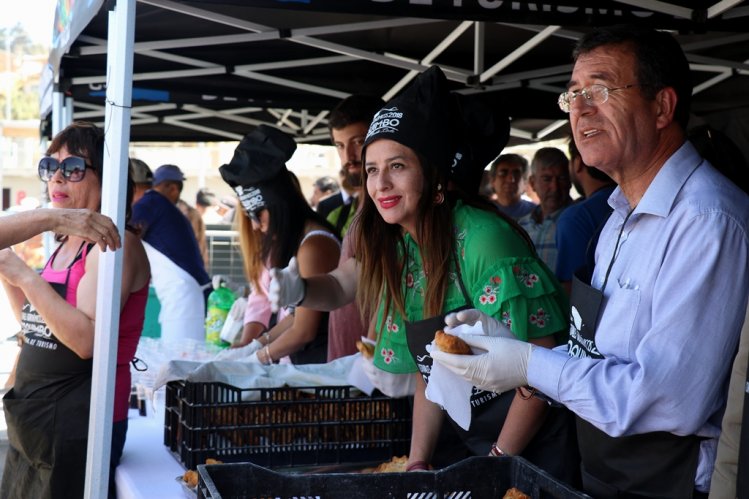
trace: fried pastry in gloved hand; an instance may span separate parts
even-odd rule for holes
[[[494,392],[499,393],[527,384],[527,365],[533,346],[526,342],[499,337],[489,337],[482,335],[463,334],[459,335],[474,351],[485,351],[485,353],[474,355],[458,355],[446,353],[436,349],[431,349],[431,355],[434,361],[440,363],[459,376],[472,383],[475,387]]]

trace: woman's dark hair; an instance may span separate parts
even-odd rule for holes
[[[296,253],[304,235],[305,224],[311,220],[326,228],[332,233],[338,235],[336,229],[323,217],[312,209],[296,186],[289,172],[282,172],[281,177],[273,181],[273,188],[275,195],[266,198],[266,208],[269,212],[269,227],[262,241],[262,259],[272,267],[284,268]]]
[[[79,156],[89,161],[101,185],[103,177],[103,161],[105,141],[104,132],[94,124],[86,121],[75,121],[60,132],[53,138],[46,151],[47,156],[53,154],[65,147],[71,155]],[[136,229],[128,224],[132,214],[131,206],[134,190],[134,184],[132,178],[132,174],[128,161],[128,169],[126,195],[126,211],[125,215],[126,229],[137,233]]]

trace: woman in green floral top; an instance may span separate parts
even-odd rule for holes
[[[447,166],[459,161],[455,146],[444,129],[454,114],[439,115],[439,109],[449,109],[447,102],[433,103],[434,98],[448,99],[443,74],[434,68],[422,74],[408,90],[376,114],[370,126],[363,153],[366,194],[354,229],[357,236],[356,257],[327,275],[295,281],[287,271],[274,270],[275,293],[283,301],[302,301],[306,307],[332,308],[352,299],[355,293],[362,314],[375,318],[376,344],[374,366],[389,373],[414,373],[416,377],[409,470],[426,469],[431,460],[444,417],[442,408],[425,398],[425,389],[432,361],[425,349],[437,329],[444,327],[444,314],[459,308],[476,308],[504,322],[518,338],[548,347],[556,346],[555,334],[566,335],[568,307],[564,294],[548,268],[538,259],[525,233],[491,206],[461,195],[462,177]],[[563,480],[574,481],[577,473],[576,444],[570,428],[570,418],[564,409],[550,408],[546,402],[521,391],[498,394],[474,389],[471,399],[472,419],[468,432],[454,425],[469,450],[476,455],[487,455],[494,444],[508,455],[520,454]]]

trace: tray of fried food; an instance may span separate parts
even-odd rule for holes
[[[532,497],[524,493],[516,487],[511,487],[513,488],[508,489],[502,499],[530,499]]]
[[[183,487],[191,491],[195,494],[197,494],[197,488],[199,476],[197,470],[187,469],[184,474],[176,477],[176,480],[181,483]],[[218,464],[222,464],[223,462],[219,460],[211,458],[206,458],[205,464],[209,465]]]
[[[388,461],[383,462],[376,466],[362,469],[360,473],[391,473],[406,472],[406,468],[408,460],[408,456],[394,456]]]

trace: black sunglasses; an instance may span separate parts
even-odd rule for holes
[[[40,160],[38,168],[38,173],[41,180],[47,182],[51,180],[57,170],[61,170],[63,177],[70,182],[81,182],[85,176],[86,168],[95,169],[92,165],[88,164],[85,159],[75,156],[71,156],[60,162],[56,159],[49,156],[45,156]]]

